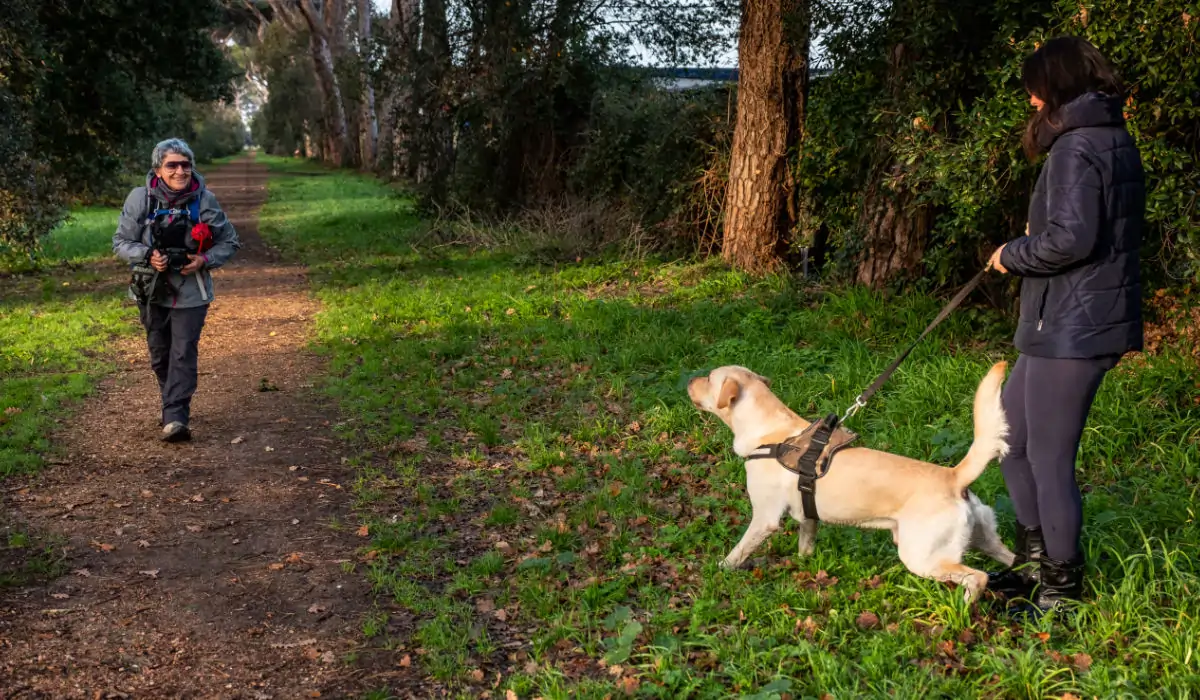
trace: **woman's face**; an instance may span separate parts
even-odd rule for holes
[[[1030,101],[1031,105],[1035,107],[1038,111],[1042,110],[1045,104],[1043,100],[1036,95],[1030,93]]]
[[[156,175],[165,181],[172,190],[182,191],[189,186],[192,176],[192,163],[186,156],[176,153],[169,153],[165,156],[162,166],[156,170]]]

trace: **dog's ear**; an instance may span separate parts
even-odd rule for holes
[[[755,373],[754,375],[757,379],[761,381],[769,388],[771,385],[771,380],[764,376]]]
[[[725,378],[721,387],[716,406],[719,409],[727,409],[738,396],[740,392],[740,386],[735,379]]]

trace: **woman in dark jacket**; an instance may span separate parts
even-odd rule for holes
[[[1125,353],[1143,348],[1139,259],[1145,204],[1144,177],[1139,151],[1124,125],[1122,84],[1101,54],[1084,39],[1063,36],[1044,43],[1023,65],[1023,82],[1037,111],[1026,128],[1025,151],[1032,158],[1047,154],[1029,206],[1027,235],[997,248],[990,261],[995,270],[1022,276],[1020,319],[1014,342],[1020,354],[1004,390],[1002,401],[1010,423],[1009,452],[1001,467],[1017,518],[1017,561],[1013,568],[990,576],[989,587],[1010,597],[1027,597],[1039,610],[1048,610],[1061,600],[1082,598],[1084,559],[1079,540],[1082,521],[1081,495],[1074,476],[1077,450],[1090,408],[1103,379]]]

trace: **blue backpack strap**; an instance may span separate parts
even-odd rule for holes
[[[190,218],[193,224],[200,223],[200,197],[201,192],[188,204],[188,210]]]

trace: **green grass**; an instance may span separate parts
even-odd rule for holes
[[[44,243],[43,258],[51,264],[65,263],[79,264],[112,258],[112,238],[117,226],[120,209],[108,207],[84,207],[72,211],[68,219],[51,233]]]
[[[711,262],[549,261],[529,250],[481,252],[421,245],[424,234],[406,199],[369,179],[284,160],[270,160],[276,171],[261,229],[268,239],[313,268],[313,282],[325,308],[318,319],[319,347],[330,359],[328,391],[343,407],[345,436],[365,446],[355,493],[371,536],[358,565],[375,587],[380,610],[363,623],[371,638],[463,697],[476,697],[500,677],[495,695],[601,698],[636,690],[638,697],[1006,697],[1196,697],[1200,686],[1200,533],[1194,505],[1200,465],[1200,414],[1194,405],[1196,366],[1169,356],[1127,363],[1110,375],[1099,394],[1080,457],[1091,603],[1076,616],[1018,625],[980,606],[967,608],[957,590],[907,574],[887,533],[823,525],[812,558],[798,559],[792,522],[761,547],[753,570],[723,573],[716,564],[735,544],[749,518],[742,463],[731,453],[728,429],[694,410],[683,391],[688,376],[721,364],[740,363],[772,378],[775,392],[808,415],[843,409],[940,307],[940,300],[917,296],[888,299],[861,291],[818,292],[777,279],[754,281]],[[958,312],[914,354],[853,425],[867,445],[950,465],[970,444],[972,391],[994,359],[1010,358],[1011,321],[976,309]],[[979,497],[996,506],[1010,543],[1012,516],[997,467],[975,483]]]
[[[88,208],[78,213],[52,234],[46,249],[75,265],[55,267],[38,274],[0,278],[0,477],[38,469],[53,450],[49,436],[56,423],[66,417],[64,412],[93,390],[97,380],[111,368],[107,346],[112,338],[135,331],[136,314],[123,306],[125,267],[101,259],[111,256],[111,235],[119,209]]]

